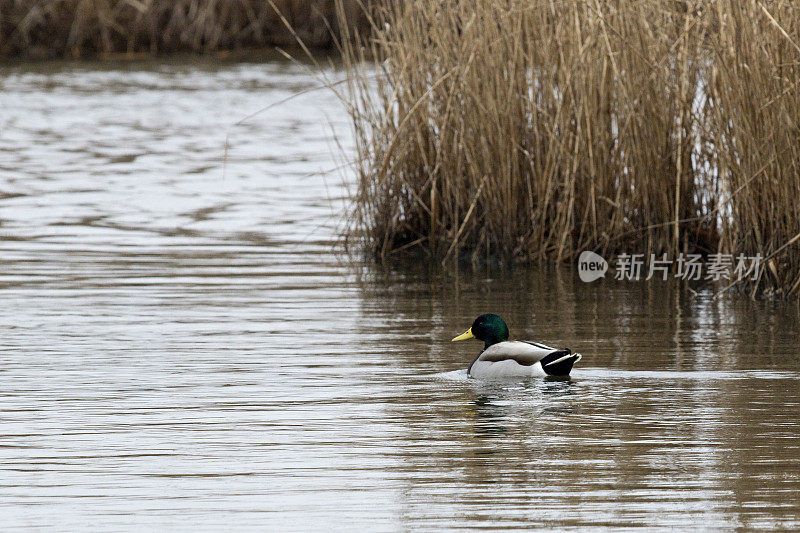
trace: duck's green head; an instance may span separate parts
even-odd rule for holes
[[[497,343],[507,340],[509,336],[509,331],[505,322],[498,315],[492,314],[483,314],[476,318],[471,327],[464,333],[453,338],[452,341],[457,341],[475,338],[485,342],[485,348]]]

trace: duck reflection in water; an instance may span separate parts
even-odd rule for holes
[[[518,419],[533,419],[543,416],[561,416],[574,414],[574,409],[570,403],[564,401],[574,394],[575,382],[566,377],[521,383],[513,387],[493,388],[487,383],[482,383],[476,390],[477,395],[474,400],[475,432],[477,436],[488,437],[497,437],[507,434],[509,424]]]

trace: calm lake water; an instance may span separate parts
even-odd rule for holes
[[[335,96],[326,91],[309,92],[230,129],[233,123],[259,109],[319,83],[304,68],[284,63],[215,65],[205,60],[138,64],[49,64],[0,68],[0,516],[4,528],[113,530],[165,527],[177,530],[367,530],[671,527],[683,529],[800,528],[800,316],[797,305],[696,295],[669,283],[582,282],[568,269],[439,270],[421,265],[385,267],[354,265],[333,251],[345,201],[348,171],[334,171],[352,145],[347,118]],[[480,344],[449,342],[483,311],[505,316],[514,336],[568,347],[585,354],[569,381],[480,383],[464,375]],[[229,129],[231,145],[223,177],[224,142]]]

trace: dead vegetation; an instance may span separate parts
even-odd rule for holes
[[[339,31],[334,0],[0,0],[0,57],[90,57],[94,56],[155,54],[181,52],[217,52],[295,43],[298,37],[309,47],[330,47]],[[346,21],[356,29],[365,22],[359,2],[355,0],[343,0]],[[292,26],[289,31],[281,16]]]
[[[674,258],[680,253],[762,254],[770,265],[752,288],[797,295],[800,285],[800,7],[789,1],[587,0],[478,0],[469,3],[416,0],[389,4],[374,14],[370,37],[342,47],[350,69],[350,98],[358,142],[359,184],[351,237],[379,258],[416,249],[441,260],[464,254],[525,262],[574,260],[581,251],[665,253]]]

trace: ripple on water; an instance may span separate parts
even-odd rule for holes
[[[347,191],[338,173],[314,172],[338,167],[331,129],[347,151],[352,148],[347,117],[332,93],[312,91],[232,128],[240,118],[317,83],[302,67],[284,63],[219,65],[205,60],[178,62],[25,65],[0,69],[0,116],[0,382],[0,508],[5,526],[44,529],[193,529],[352,530],[671,527],[681,529],[800,529],[800,444],[797,309],[780,304],[694,297],[670,284],[580,284],[569,271],[551,270],[440,271],[420,264],[383,268],[349,264],[333,253]],[[585,355],[570,379],[491,383],[468,379],[465,370],[477,348],[448,340],[485,311],[502,312],[515,335],[571,347]],[[231,146],[223,171],[223,147],[229,131]]]

